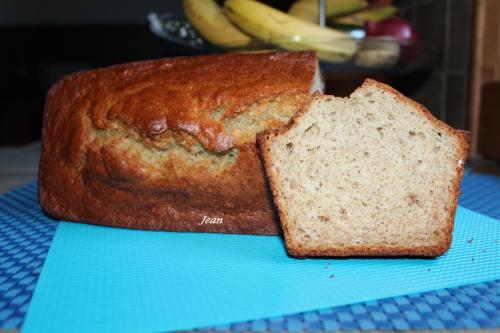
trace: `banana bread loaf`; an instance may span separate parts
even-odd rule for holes
[[[56,82],[48,93],[44,113],[42,151],[39,172],[39,200],[45,212],[56,218],[110,226],[155,230],[263,234],[276,234],[280,232],[255,143],[255,133],[285,124],[312,92],[321,88],[316,55],[312,52],[273,52],[256,54],[237,54],[171,58],[125,64],[73,74]]]

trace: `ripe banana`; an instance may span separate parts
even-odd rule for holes
[[[357,12],[350,15],[345,16],[333,19],[334,24],[338,24],[362,27],[365,21],[369,21],[378,22],[383,20],[396,14],[398,10],[396,7],[390,6],[385,6],[383,7],[377,7]]]
[[[288,13],[293,16],[297,17],[309,22],[318,23],[319,21],[319,0],[298,0],[289,8]],[[367,4],[366,0],[326,0],[326,17],[336,16],[340,16],[365,8]]]
[[[351,58],[356,51],[357,47],[356,41],[344,32],[320,26],[316,24],[301,20],[264,4],[253,0],[226,0],[224,7],[224,11],[229,19],[237,26],[245,32],[267,43],[279,46],[286,49],[293,50],[316,50],[320,58],[335,62],[341,62]]]
[[[183,2],[185,14],[187,18],[204,39],[217,46],[229,48],[243,47],[248,45],[251,41],[250,37],[239,30],[230,22],[224,14],[221,7],[217,4],[215,0],[184,0]]]

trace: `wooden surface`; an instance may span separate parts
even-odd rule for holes
[[[473,157],[479,155],[478,143],[480,124],[481,102],[481,96],[483,87],[486,83],[494,81],[500,81],[500,0],[475,0],[475,27],[473,45],[473,59],[471,67],[472,79],[470,89],[470,112],[471,144],[470,155]]]

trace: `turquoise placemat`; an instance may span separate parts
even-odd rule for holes
[[[303,260],[288,258],[280,237],[181,233],[165,233],[117,229],[71,223],[60,223],[44,266],[23,327],[23,332],[70,332],[81,331],[104,332],[153,332],[183,329],[254,319],[390,297],[500,278],[500,234],[499,221],[462,208],[458,208],[452,249],[445,255],[436,259],[307,259]]]

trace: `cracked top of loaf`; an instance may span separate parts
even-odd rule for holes
[[[221,55],[171,58],[125,64],[70,75],[57,82],[48,94],[48,101],[55,94],[61,95],[56,104],[51,104],[48,113],[59,113],[63,109],[72,112],[86,113],[95,129],[109,129],[113,123],[118,123],[129,127],[150,140],[158,140],[174,131],[188,133],[194,137],[207,149],[215,151],[225,151],[236,145],[234,135],[225,131],[223,122],[245,112],[252,105],[266,99],[272,99],[284,94],[308,93],[316,68],[316,56],[314,52],[277,52],[273,53]]]

